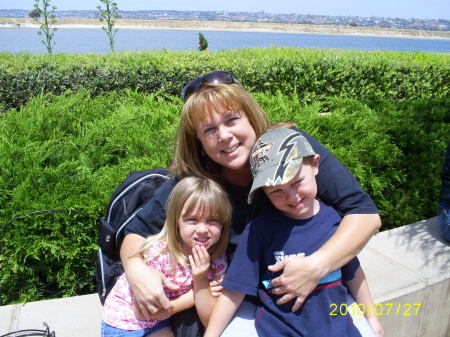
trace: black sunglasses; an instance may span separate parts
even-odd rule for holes
[[[226,84],[239,83],[233,75],[227,72],[221,71],[216,71],[207,74],[196,79],[190,82],[183,87],[182,94],[182,99],[185,100],[192,94],[199,91],[201,88],[203,83],[209,83]]]

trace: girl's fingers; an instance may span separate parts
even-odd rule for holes
[[[191,267],[192,270],[194,271],[196,268],[196,264],[194,259],[192,255],[189,255],[188,257]]]
[[[203,246],[194,246],[192,250],[194,259],[195,259],[197,263],[208,263],[209,261],[209,255],[206,248]]]
[[[202,273],[209,270],[210,264],[209,253],[208,255],[207,249],[203,246],[196,246],[192,248],[192,254],[189,259],[193,273],[198,274]]]
[[[199,255],[201,255],[204,260],[207,261],[209,260],[209,254],[206,248],[207,247],[201,246],[200,249]]]
[[[201,263],[201,259],[199,253],[199,248],[198,246],[194,246],[192,250],[194,260],[198,263]]]

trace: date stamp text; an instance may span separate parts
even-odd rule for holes
[[[331,303],[330,306],[330,316],[346,315],[350,314],[355,315],[374,315],[381,316],[383,315],[387,316],[391,315],[400,316],[414,316],[418,315],[422,305],[422,303],[392,303],[374,304],[367,307],[363,304],[357,304],[349,305],[345,303],[341,304]]]

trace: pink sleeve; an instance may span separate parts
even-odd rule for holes
[[[214,272],[214,276],[220,275],[225,273],[228,265],[226,257],[226,255],[224,254],[218,258],[212,263],[211,268]]]
[[[161,271],[162,268],[160,263],[164,256],[165,243],[161,242],[154,242],[143,254],[143,256],[145,260],[147,265],[148,265],[156,270]]]

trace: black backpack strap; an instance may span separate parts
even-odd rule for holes
[[[151,179],[152,177],[156,180],[160,178],[158,183],[154,185],[153,193],[160,186],[162,182],[169,179],[170,172],[164,168],[155,169],[143,171],[135,171],[131,172],[125,180],[116,190],[113,194],[110,203],[108,207],[108,211],[106,217],[106,221],[110,222],[113,210],[116,205],[120,201],[122,197],[134,188],[139,188],[139,184],[146,180]],[[131,202],[137,203],[136,199]],[[134,193],[135,195],[139,195],[141,193]]]
[[[131,172],[121,185],[114,192],[108,207],[105,218],[99,218],[99,244],[100,248],[97,253],[97,265],[96,269],[97,289],[102,305],[106,297],[120,275],[124,272],[120,259],[120,248],[126,228],[144,208],[144,205],[152,199],[158,189],[166,182],[170,180],[169,171],[163,168],[159,168],[145,171]]]

